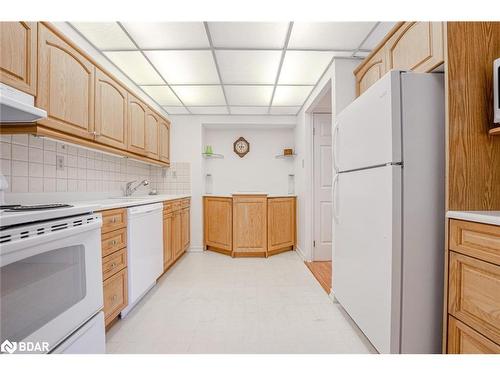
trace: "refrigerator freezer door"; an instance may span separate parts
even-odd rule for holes
[[[334,169],[338,171],[346,171],[391,163],[398,163],[402,161],[401,150],[400,87],[400,71],[391,71],[377,82],[339,114],[336,122],[334,150]]]
[[[339,174],[334,199],[335,205],[333,279],[333,291],[336,298],[380,353],[399,353],[401,269],[401,190],[402,170],[401,166],[386,166]]]

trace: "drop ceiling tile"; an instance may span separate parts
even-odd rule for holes
[[[334,56],[333,52],[315,51],[287,51],[284,60],[279,80],[279,84],[316,84],[317,80],[319,79]]]
[[[268,108],[267,106],[261,107],[245,107],[231,106],[230,108],[231,114],[236,115],[267,115],[268,113]]]
[[[133,50],[137,48],[116,22],[75,22],[71,24],[86,38],[96,47],[101,50],[112,49]]]
[[[185,114],[189,114],[188,110],[184,107],[180,106],[163,106],[163,107],[167,112],[168,114],[172,115]]]
[[[207,114],[211,115],[216,114],[221,114],[221,115],[229,113],[226,106],[203,106],[201,107],[189,107],[189,111],[190,110],[192,114],[200,114],[198,115]]]
[[[225,86],[225,89],[229,105],[244,106],[252,106],[269,105],[272,96],[273,86]]]
[[[277,74],[281,56],[281,51],[249,51],[217,50],[216,55],[223,82],[226,84],[248,84],[252,83],[267,84],[274,84]]]
[[[270,114],[285,115],[296,115],[298,111],[299,111],[301,107],[299,106],[286,106],[282,107],[272,106],[270,109]]]
[[[134,22],[132,23],[124,23],[123,25],[131,36],[142,49],[164,49],[187,48],[208,48],[209,44],[203,23],[201,22]]]
[[[145,57],[139,51],[121,51],[117,52],[104,52],[105,55],[120,69],[133,80],[137,85],[163,84],[164,82],[149,63]]]
[[[221,48],[283,48],[289,23],[285,22],[210,22],[208,25],[214,46]]]
[[[370,50],[374,49],[377,45],[388,33],[391,29],[395,26],[396,22],[380,22],[361,47],[361,49],[365,49]]]
[[[275,94],[273,101],[273,106],[301,106],[307,98],[309,94],[314,86],[277,86]]]
[[[221,86],[173,86],[172,88],[177,94],[186,106],[209,106],[226,105],[223,92]]]
[[[288,48],[321,49],[328,49],[353,50],[357,48],[376,23],[377,22],[315,22],[311,23],[305,22],[296,22],[293,26]]]
[[[147,51],[146,54],[153,64],[167,81],[170,84],[219,84],[219,79],[211,51],[201,51]]]
[[[142,89],[157,102],[160,106],[170,106],[183,105],[168,86],[164,85],[165,86],[141,86]]]

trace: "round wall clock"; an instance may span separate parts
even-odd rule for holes
[[[235,141],[233,145],[234,151],[240,158],[244,157],[249,151],[250,147],[249,143],[242,136]]]

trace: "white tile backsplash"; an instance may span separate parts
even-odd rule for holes
[[[18,193],[91,192],[97,192],[121,194],[127,181],[149,179],[150,186],[138,189],[139,194],[145,194],[151,189],[157,189],[160,193],[173,194],[189,194],[191,190],[191,178],[190,163],[171,163],[171,168],[166,168],[100,152],[61,142],[29,135],[1,135],[0,140],[0,173],[4,175],[9,183],[9,187],[6,192]],[[56,170],[56,155],[62,155],[64,159],[63,169]]]

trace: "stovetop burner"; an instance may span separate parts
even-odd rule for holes
[[[7,212],[18,212],[27,211],[42,210],[46,210],[62,208],[66,208],[73,207],[72,205],[66,204],[41,204],[37,205],[4,205],[0,206],[0,210],[1,208]]]

